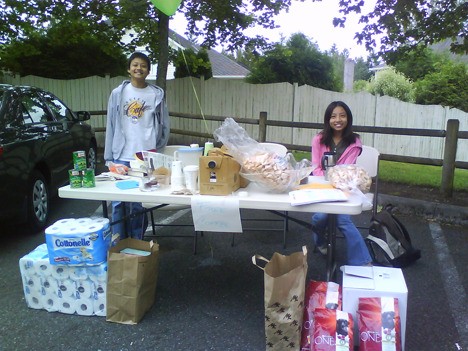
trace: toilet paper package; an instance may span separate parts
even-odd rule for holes
[[[45,234],[50,264],[55,265],[76,265],[80,266],[89,265],[96,265],[105,262],[107,258],[107,251],[110,246],[111,240],[111,231],[109,219],[103,218],[81,218],[75,219],[70,218],[59,220],[45,230]],[[73,276],[73,278],[84,279],[87,277],[83,275],[81,277]],[[81,274],[83,272],[77,271],[73,273]]]
[[[42,309],[52,312],[58,312],[67,314],[106,316],[106,298],[107,262],[92,266],[66,266],[50,265],[47,244],[41,244],[34,250],[20,259],[19,263],[25,299],[28,307],[35,309]]]

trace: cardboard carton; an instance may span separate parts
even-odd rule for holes
[[[240,174],[239,176],[240,167],[239,163],[229,156],[225,155],[210,155],[200,157],[199,164],[199,178],[200,194],[205,195],[227,195],[237,190],[240,186]]]
[[[408,291],[404,277],[401,269],[397,268],[377,267],[343,266],[343,282],[342,286],[343,290],[343,296],[342,305],[344,311],[352,314],[355,322],[355,345],[359,344],[359,336],[356,312],[358,308],[358,301],[360,297],[391,297],[398,298],[400,313],[402,350],[404,350],[405,342],[406,319],[407,313],[407,299]]]

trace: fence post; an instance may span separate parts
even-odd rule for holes
[[[442,172],[442,179],[441,190],[442,194],[446,197],[452,197],[453,191],[453,187],[455,167],[456,156],[457,150],[458,136],[459,126],[459,120],[453,119],[449,119],[447,122],[445,144],[443,159]]]
[[[266,125],[267,117],[267,112],[263,111],[264,112],[260,112],[259,121],[259,142],[265,142],[266,140],[266,133],[267,123]]]

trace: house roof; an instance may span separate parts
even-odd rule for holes
[[[225,55],[218,52],[212,49],[207,50],[212,67],[213,78],[245,78],[250,72],[250,71]],[[186,49],[190,48],[196,52],[200,51],[202,47],[198,45],[191,42],[182,36],[171,30],[169,30],[169,38],[175,42],[180,47]]]

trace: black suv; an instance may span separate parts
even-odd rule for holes
[[[90,119],[90,113],[82,111],[74,113],[54,95],[41,89],[27,86],[16,86],[0,84],[0,223],[27,221],[33,230],[41,230],[46,226],[49,214],[49,202],[51,197],[56,195],[59,187],[68,183],[69,179],[68,171],[73,168],[73,151],[85,150],[87,157],[87,164],[89,168],[96,168],[97,146],[94,131],[91,126],[83,122]]]

